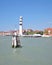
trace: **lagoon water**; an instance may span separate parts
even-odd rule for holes
[[[20,39],[21,42],[22,48],[12,48],[12,44],[11,46],[12,41],[12,37],[10,36],[0,36],[0,65],[52,65],[52,37],[48,38],[27,38],[29,37],[25,38],[27,37],[21,38]]]

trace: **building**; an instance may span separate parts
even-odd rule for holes
[[[48,35],[52,35],[52,28],[48,28],[44,30],[44,34]]]

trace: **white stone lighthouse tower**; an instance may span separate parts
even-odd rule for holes
[[[20,16],[19,23],[19,35],[22,36],[23,32],[22,34],[23,27],[22,29],[23,25],[22,27],[23,18],[24,17]]]

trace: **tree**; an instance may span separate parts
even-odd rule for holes
[[[36,34],[40,34],[43,35],[43,31],[38,31],[40,32],[36,32]]]

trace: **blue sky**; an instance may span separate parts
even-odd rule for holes
[[[0,0],[0,31],[5,31],[19,29],[19,17],[22,16],[23,16],[23,29],[30,29],[28,28],[35,30],[44,30],[45,28],[52,27],[52,0]]]

